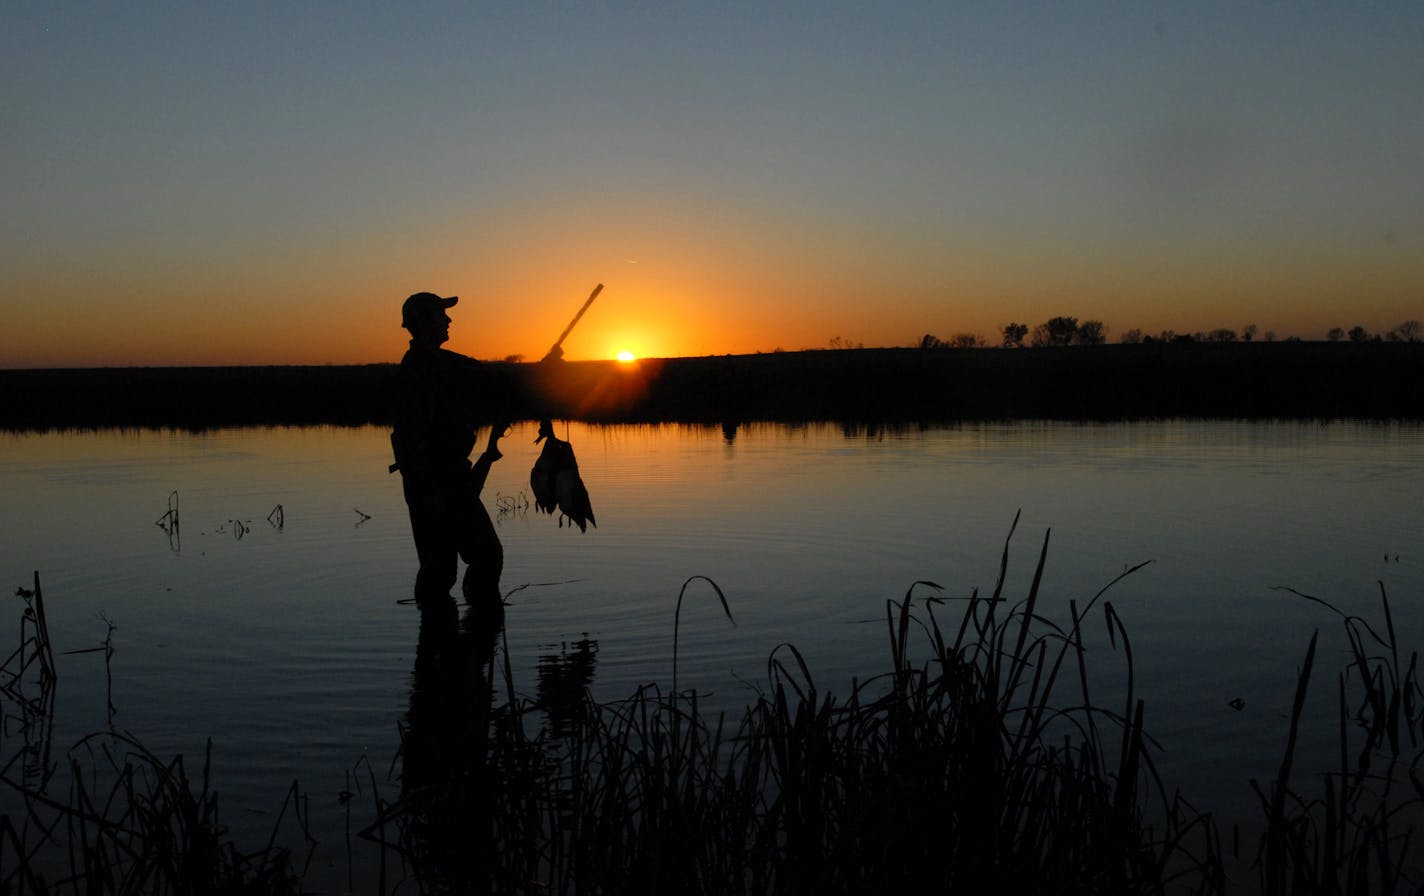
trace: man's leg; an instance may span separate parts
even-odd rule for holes
[[[492,628],[497,628],[502,621],[503,603],[500,586],[503,564],[503,549],[493,524],[483,504],[477,499],[472,499],[466,510],[465,523],[461,531],[460,553],[468,565],[463,579],[462,590],[466,601],[471,607],[485,615]]]
[[[405,493],[410,515],[412,532],[420,565],[415,584],[414,595],[418,604],[434,599],[449,599],[451,590],[457,578],[457,545],[454,537],[457,527],[450,512],[448,495],[438,492],[419,492],[406,485]]]

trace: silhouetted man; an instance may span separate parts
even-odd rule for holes
[[[497,444],[511,399],[507,386],[489,375],[478,361],[440,347],[448,340],[451,320],[446,312],[458,299],[424,292],[407,297],[402,307],[402,325],[412,337],[397,374],[397,398],[392,443],[403,486],[420,565],[413,593],[422,610],[448,600],[457,575],[457,555],[468,564],[461,588],[467,603],[497,620],[503,613],[499,585],[503,562],[502,546],[479,494],[492,463],[501,457]],[[476,421],[482,418],[495,421],[485,450],[472,466],[470,455],[475,444]]]

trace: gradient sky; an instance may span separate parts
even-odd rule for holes
[[[1412,2],[539,4],[535,3],[7,3],[0,13],[0,98],[3,234],[0,244],[0,367],[379,362],[396,360],[406,345],[397,309],[414,290],[460,295],[449,347],[480,357],[541,356],[597,282],[606,289],[565,345],[569,357],[667,356],[825,347],[833,337],[868,345],[911,345],[926,333],[995,335],[1010,320],[1034,324],[1059,314],[1106,321],[1111,340],[1124,330],[1243,328],[1316,338],[1333,326],[1386,330],[1424,314],[1424,3]]]

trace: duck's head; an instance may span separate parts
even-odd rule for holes
[[[540,421],[538,432],[535,442],[536,445],[545,438],[554,438],[555,435],[551,420],[545,419]]]

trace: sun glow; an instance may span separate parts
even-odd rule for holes
[[[626,350],[621,350],[617,353],[616,357],[619,362],[626,363],[632,362],[637,359],[633,352]]]

